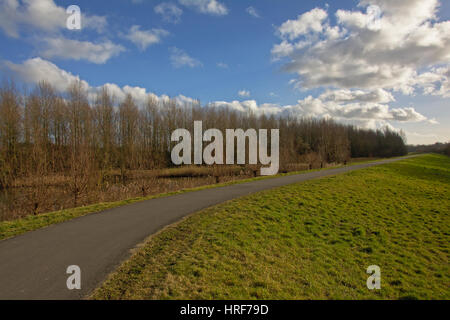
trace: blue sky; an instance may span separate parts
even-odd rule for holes
[[[63,0],[0,0],[0,73],[31,84],[43,78],[58,85],[74,77],[84,80],[90,89],[113,83],[118,96],[124,91],[134,88],[141,93],[175,97],[180,95],[219,105],[301,116],[329,117],[366,127],[388,126],[406,131],[409,143],[430,143],[450,140],[449,76],[450,52],[450,5],[448,1],[428,0],[368,0],[355,1],[225,0],[113,0],[109,1]],[[70,5],[78,5],[82,13],[82,30],[65,29],[66,9]],[[369,5],[380,10],[373,17],[368,10]],[[425,56],[411,54],[426,49]],[[399,31],[398,23],[408,27]],[[369,23],[379,21],[381,28]],[[169,15],[170,10],[178,14]]]

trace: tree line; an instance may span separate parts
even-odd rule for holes
[[[439,143],[439,142],[434,144],[428,145],[410,145],[408,146],[408,150],[409,152],[420,153],[438,153],[450,156],[450,143]]]
[[[71,175],[75,188],[79,188],[77,179],[82,179],[86,172],[94,170],[98,171],[119,170],[123,172],[130,170],[145,170],[171,167],[170,153],[172,148],[171,133],[178,128],[186,128],[192,132],[194,120],[203,121],[204,130],[214,128],[221,130],[238,128],[245,129],[280,129],[280,160],[281,164],[317,162],[342,163],[353,157],[384,157],[405,155],[407,151],[404,136],[387,128],[382,130],[368,130],[338,123],[329,119],[321,119],[260,115],[207,105],[203,107],[198,101],[182,103],[175,99],[159,99],[150,97],[144,105],[138,105],[130,94],[120,102],[104,88],[98,92],[94,98],[88,96],[81,82],[75,82],[63,93],[59,93],[49,83],[41,82],[31,91],[18,90],[13,81],[4,81],[0,88],[0,187],[7,187],[12,180],[18,177],[39,176],[53,174]]]

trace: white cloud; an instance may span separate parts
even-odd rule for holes
[[[147,50],[148,46],[159,43],[163,37],[168,36],[169,32],[163,29],[141,30],[141,27],[137,25],[133,25],[125,36],[125,38],[132,42],[142,50]]]
[[[174,47],[170,49],[171,54],[170,58],[172,65],[176,68],[180,68],[186,66],[192,68],[200,66],[202,66],[202,63],[198,60],[190,56],[184,51],[178,48]]]
[[[5,62],[6,66],[12,71],[15,72],[20,79],[28,83],[36,84],[41,81],[46,81],[53,85],[58,91],[63,91],[67,89],[72,82],[79,81],[79,77],[59,68],[55,64],[37,57],[37,58],[29,59],[20,64],[16,64],[9,62]],[[83,81],[83,85],[86,89],[89,87],[87,82]]]
[[[163,2],[155,7],[154,10],[156,13],[161,15],[165,21],[173,23],[178,23],[181,21],[181,17],[183,13],[183,10],[173,3],[169,3]]]
[[[106,17],[104,16],[91,15],[89,16],[82,13],[81,24],[82,28],[86,28],[94,30],[99,33],[105,32],[104,31],[108,24]]]
[[[281,43],[274,45],[274,46],[271,51],[273,58],[274,61],[276,61],[293,53],[294,53],[295,50],[299,50],[304,48],[309,45],[310,45],[310,42],[306,41],[300,41],[294,44],[291,43],[285,40],[284,39]]]
[[[322,9],[317,8],[298,16],[297,20],[288,20],[281,25],[278,29],[278,31],[281,37],[291,40],[295,39],[310,32],[322,32],[324,28],[323,23],[328,16],[327,12]]]
[[[254,7],[251,6],[247,8],[246,11],[248,14],[256,18],[260,18],[260,14],[258,12]]]
[[[240,90],[238,93],[239,96],[244,97],[250,97],[251,94],[250,91],[246,90]]]
[[[209,105],[216,107],[225,107],[234,110],[244,112],[252,111],[256,115],[266,114],[268,115],[272,114],[281,116],[300,117],[327,118],[332,118],[338,121],[349,123],[350,122],[362,124],[366,127],[373,124],[385,125],[388,121],[403,122],[418,122],[427,121],[426,117],[419,113],[413,108],[409,107],[403,108],[391,108],[387,105],[375,103],[351,103],[343,105],[332,101],[326,101],[308,96],[307,98],[298,101],[297,105],[290,105],[282,106],[275,104],[263,104],[258,106],[255,100],[250,100],[241,102],[237,101],[230,102],[220,101],[213,102]]]
[[[222,101],[216,101],[208,104],[209,107],[222,108],[229,108],[229,109],[241,112],[251,112],[256,115],[260,115],[264,114],[268,115],[272,114],[277,115],[281,114],[283,112],[283,108],[278,105],[272,104],[268,104],[258,105],[255,100],[248,100],[244,101],[234,101],[230,102]]]
[[[280,43],[275,45],[274,46],[271,51],[272,55],[276,61],[277,60],[280,59],[279,58],[288,56],[294,52],[294,45],[285,40]]]
[[[222,3],[216,0],[179,0],[179,3],[185,6],[194,8],[198,11],[202,13],[220,16],[228,14],[228,10],[226,6]]]
[[[144,106],[150,97],[162,103],[170,98],[166,95],[157,95],[148,91],[144,88],[138,87],[134,87],[126,85],[121,87],[113,83],[107,83],[101,86],[96,87],[90,86],[88,82],[81,80],[79,76],[75,75],[60,68],[53,63],[38,57],[37,58],[29,59],[20,64],[16,64],[9,62],[5,62],[4,65],[18,76],[24,82],[32,84],[36,84],[42,81],[46,81],[56,88],[56,90],[63,92],[76,81],[80,81],[83,88],[87,93],[90,101],[95,101],[96,94],[100,92],[102,88],[106,88],[110,94],[114,96],[116,102],[120,102],[125,98],[127,94],[131,94],[133,98],[139,106]],[[180,95],[174,98],[180,105],[183,103],[195,103],[196,100]]]
[[[61,37],[56,38],[48,38],[44,39],[45,49],[41,50],[41,55],[46,58],[57,58],[79,60],[86,60],[94,63],[101,64],[106,63],[110,58],[118,55],[126,49],[123,46],[115,44],[108,40],[100,43],[94,43],[87,41],[81,41],[68,39]]]
[[[341,90],[328,90],[324,93],[319,96],[320,99],[324,101],[333,101],[339,103],[363,102],[382,103],[387,103],[391,102],[395,100],[392,94],[385,90],[381,89],[377,89],[372,91],[354,90],[348,90],[345,89]]]
[[[66,12],[66,8],[56,5],[54,0],[0,0],[0,27],[8,36],[18,38],[22,30],[29,31],[38,31],[38,34],[28,38],[31,39],[39,39],[40,53],[43,57],[50,58],[56,57],[66,59],[72,59],[79,60],[84,59],[94,63],[104,63],[113,56],[117,55],[125,49],[121,46],[115,44],[110,41],[104,41],[96,43],[88,41],[69,40],[63,37],[61,31],[67,28],[66,21],[69,16]],[[95,30],[101,33],[107,25],[106,17],[95,15],[86,15],[81,9],[81,27]]]
[[[443,65],[447,68],[450,61],[450,21],[440,22],[436,16],[439,4],[439,0],[361,0],[359,4],[360,11],[337,10],[337,25],[331,27],[327,12],[317,8],[299,16],[297,20],[288,20],[279,27],[277,32],[281,39],[281,43],[275,45],[271,51],[275,60],[285,57],[289,60],[282,68],[287,72],[298,74],[297,87],[304,89],[331,87],[345,89],[365,89],[374,90],[380,88],[412,95],[419,87],[431,94],[448,94],[448,77],[443,73],[433,76],[442,84],[438,86],[430,84],[430,72]],[[375,4],[381,9],[379,15],[371,9]]]
[[[224,69],[228,69],[229,67],[226,63],[220,62],[216,64],[218,65],[217,66],[220,68]]]
[[[414,84],[419,87],[423,89],[423,93],[427,95],[442,96],[440,97],[449,98],[450,96],[450,67],[443,67],[433,68],[429,71],[421,74],[414,79]]]
[[[65,8],[56,5],[53,0],[23,0],[19,2],[18,0],[2,0],[0,3],[0,27],[8,36],[16,38],[20,36],[20,29],[23,27],[33,28],[41,31],[54,33],[66,28],[66,21],[68,16]],[[90,15],[83,14],[82,10],[82,28],[87,28],[94,29],[100,32],[104,29],[107,24],[106,18],[102,16]]]

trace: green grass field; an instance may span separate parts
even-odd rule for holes
[[[416,158],[327,178],[287,186],[241,198],[199,212],[152,237],[99,288],[92,295],[96,299],[450,299],[449,253],[450,227],[450,158],[438,155],[427,155]],[[366,268],[371,265],[378,265],[381,269],[381,290],[368,290]]]

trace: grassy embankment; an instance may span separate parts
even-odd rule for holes
[[[102,299],[321,299],[450,299],[449,243],[450,237],[450,158],[438,155],[427,155],[421,157],[335,176],[287,186],[237,199],[202,211],[152,237],[93,294],[93,298]],[[381,267],[381,290],[370,291],[366,288],[367,267],[374,264]]]
[[[65,221],[92,213],[100,212],[109,209],[141,201],[149,200],[154,198],[163,197],[186,192],[196,191],[208,188],[219,187],[239,183],[243,183],[255,180],[273,178],[279,176],[304,173],[316,170],[308,170],[310,171],[292,172],[285,174],[280,174],[276,176],[254,178],[238,180],[211,185],[207,185],[199,187],[182,189],[177,191],[152,195],[145,197],[137,197],[119,201],[95,204],[81,207],[73,208],[37,215],[29,215],[23,218],[7,221],[0,221],[0,240],[6,239],[12,237],[31,231],[46,227],[53,224],[60,223]],[[178,169],[171,169],[163,170],[162,174],[173,176],[177,176],[189,174],[194,175],[199,173],[192,173],[192,168],[180,168]],[[351,165],[366,162],[376,161],[376,159],[372,159],[368,161],[360,160],[351,163]],[[197,168],[202,172],[210,169],[206,168]],[[331,168],[321,169],[322,170],[331,169]]]

